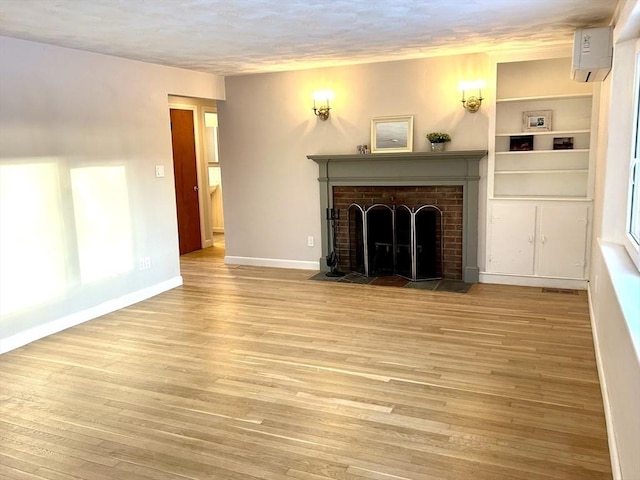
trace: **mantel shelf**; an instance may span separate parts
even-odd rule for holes
[[[464,150],[460,151],[430,152],[383,153],[367,154],[332,154],[310,155],[306,157],[318,163],[347,161],[351,162],[358,161],[375,161],[402,160],[422,160],[426,161],[433,160],[480,160],[487,154],[487,150]]]

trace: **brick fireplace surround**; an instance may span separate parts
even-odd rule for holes
[[[370,154],[362,155],[309,155],[308,158],[319,164],[320,201],[322,224],[322,257],[320,261],[321,271],[329,271],[325,261],[331,247],[331,232],[325,213],[327,208],[339,208],[341,217],[341,235],[346,235],[346,207],[353,202],[368,206],[374,203],[395,204],[405,204],[411,207],[427,204],[438,206],[444,213],[443,245],[444,249],[443,273],[445,278],[460,279],[470,283],[477,283],[479,275],[477,256],[478,228],[478,202],[479,162],[488,153],[483,150],[466,151]],[[338,242],[339,246],[338,254],[342,259],[346,257],[345,245],[343,240]]]
[[[341,219],[338,224],[337,240],[335,249],[340,261],[338,269],[344,272],[349,272],[350,268],[348,260],[349,236],[349,228],[347,224],[347,210],[350,204],[355,203],[365,206],[376,204],[397,205],[405,205],[414,209],[424,205],[435,205],[443,212],[443,225],[442,238],[438,240],[438,245],[442,242],[443,261],[442,268],[443,278],[461,280],[462,274],[463,188],[459,185],[441,186],[399,186],[395,187],[385,186],[333,186],[333,207],[340,210]]]

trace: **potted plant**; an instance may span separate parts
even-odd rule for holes
[[[444,147],[446,142],[450,142],[451,138],[449,134],[445,133],[437,132],[431,132],[426,135],[426,137],[431,143],[431,151],[444,151]]]

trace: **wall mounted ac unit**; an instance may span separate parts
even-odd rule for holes
[[[604,80],[607,76],[611,69],[613,52],[612,37],[612,27],[602,27],[600,28],[578,29],[574,35],[574,44],[572,64],[571,78],[576,81],[583,82],[594,82]]]

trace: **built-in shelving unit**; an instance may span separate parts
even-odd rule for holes
[[[554,197],[587,198],[589,181],[588,176],[590,150],[592,94],[565,94],[506,98],[498,98],[496,102],[495,160],[494,165],[493,198],[528,197]],[[523,113],[529,111],[552,111],[551,131],[523,131],[522,126]],[[513,136],[531,135],[533,139],[532,150],[516,151],[510,150],[510,141]],[[573,149],[553,150],[554,138],[571,138],[573,142]]]
[[[480,280],[529,285],[543,285],[576,288],[585,287],[588,270],[589,231],[593,184],[594,110],[592,85],[572,81],[569,77],[570,57],[528,61],[514,60],[496,61],[496,100],[490,140],[487,218],[487,244],[486,269]],[[525,112],[551,111],[550,130],[529,131],[522,122]]]

